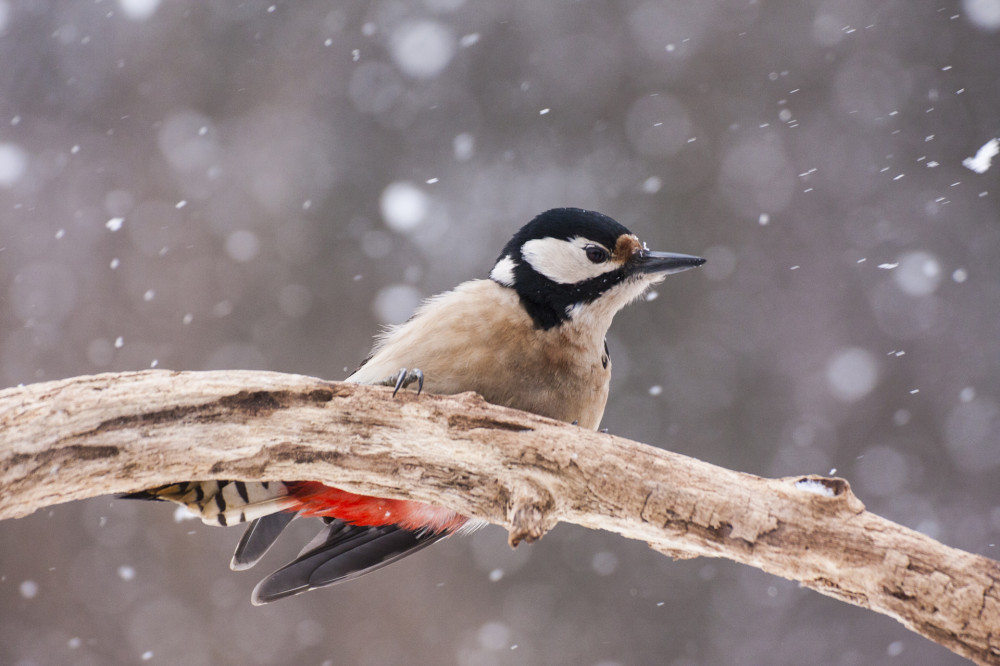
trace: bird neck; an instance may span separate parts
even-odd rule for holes
[[[549,302],[541,302],[530,298],[523,294],[519,294],[520,304],[528,314],[537,328],[544,330],[549,330],[561,325],[568,321],[569,316],[565,308],[559,308]]]

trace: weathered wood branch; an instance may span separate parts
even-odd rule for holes
[[[147,371],[73,378],[0,391],[0,518],[20,517],[52,504],[190,479],[315,480],[357,492],[437,503],[507,527],[511,543],[539,538],[558,521],[615,532],[676,558],[725,557],[792,580],[830,596],[894,617],[908,628],[980,664],[1000,664],[1000,563],[950,547],[866,511],[844,480],[817,477],[766,479],[725,469],[653,447],[490,404],[475,395],[433,396],[402,392],[394,399],[389,389],[329,382],[302,376],[246,371],[208,372]]]

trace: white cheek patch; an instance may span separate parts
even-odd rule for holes
[[[508,287],[512,287],[515,281],[514,274],[514,269],[516,265],[512,258],[508,255],[498,261],[490,273],[490,278],[496,282]]]
[[[613,316],[627,305],[641,296],[653,282],[641,278],[637,279],[633,278],[624,281],[612,287],[595,300],[590,302],[582,302],[571,305],[566,308],[566,314],[569,319],[584,326],[590,326],[596,329],[605,330],[610,327]]]
[[[587,259],[584,247],[597,244],[580,236],[567,241],[550,237],[541,239],[534,239],[523,243],[521,251],[523,259],[537,272],[556,283],[565,284],[578,283],[618,269],[620,265],[611,260],[598,264],[594,263]]]

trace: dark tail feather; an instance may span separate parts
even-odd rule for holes
[[[238,544],[230,564],[231,570],[245,570],[255,565],[268,550],[285,528],[298,514],[293,511],[284,511],[270,514],[254,520],[249,525]]]
[[[294,561],[274,572],[255,587],[252,598],[253,604],[260,605],[309,590],[356,578],[394,562],[447,536],[448,532],[407,531],[393,525],[372,527],[352,525],[336,520],[325,527],[312,543],[320,542],[315,547],[304,552]]]
[[[139,500],[163,500],[159,497],[147,490],[140,491],[124,494],[117,495],[116,499]]]

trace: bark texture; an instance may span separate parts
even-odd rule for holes
[[[195,372],[146,371],[81,377],[0,390],[0,518],[21,517],[53,504],[191,479],[314,480],[355,492],[432,502],[507,527],[512,545],[540,538],[559,521],[615,532],[675,558],[725,557],[798,582],[822,593],[893,617],[910,629],[980,664],[1000,664],[1000,562],[953,548],[868,512],[843,479],[817,477],[763,478],[728,470],[643,444],[489,404],[476,395],[434,396],[402,391],[393,399],[390,389],[330,382],[303,376],[247,371]]]

